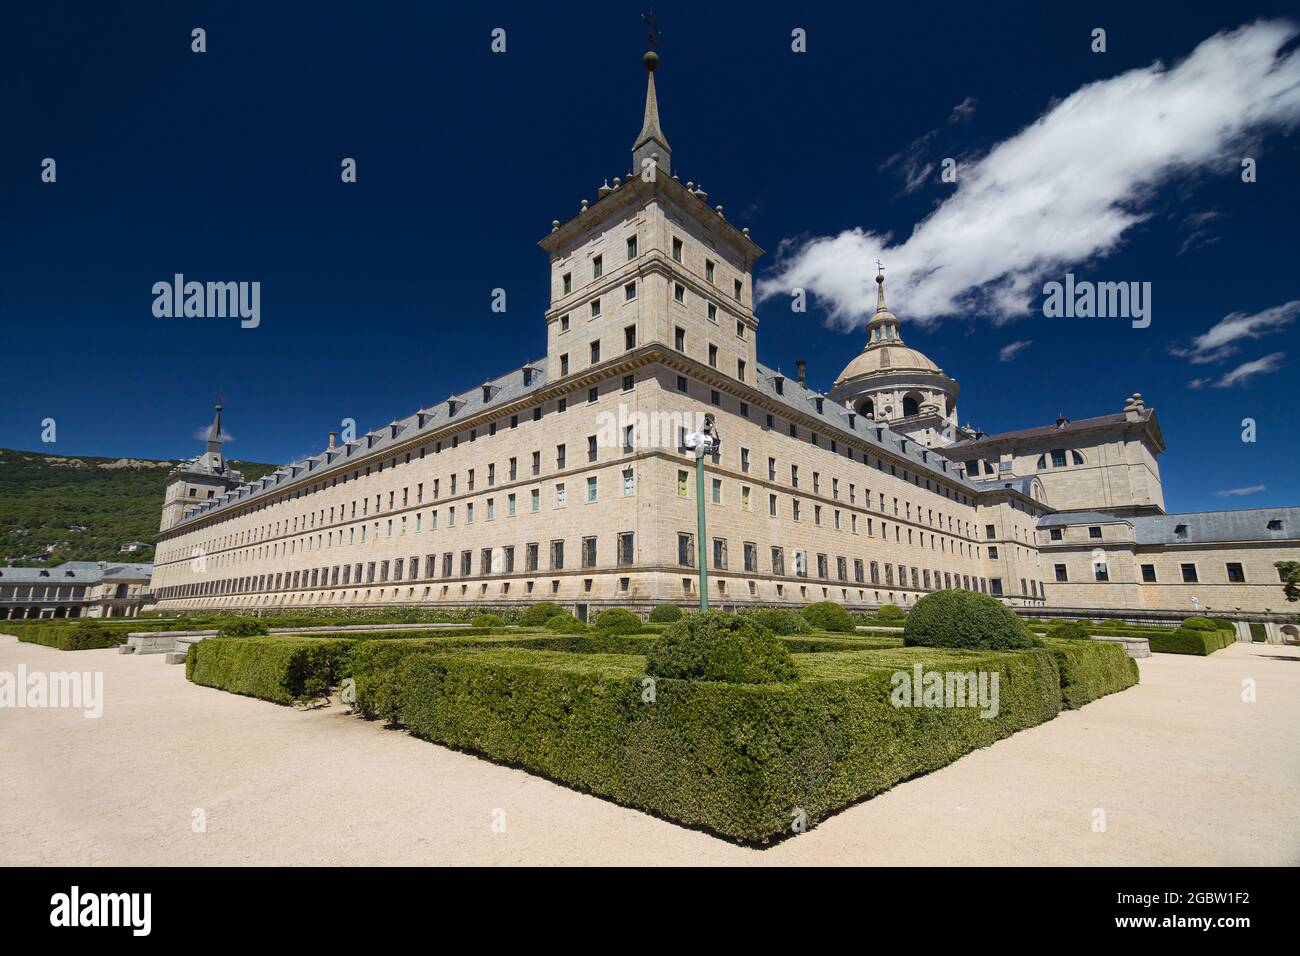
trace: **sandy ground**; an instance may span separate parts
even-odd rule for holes
[[[137,657],[106,651],[62,652],[0,636],[0,671],[99,670],[104,674],[105,710],[98,720],[70,710],[0,709],[0,864],[887,864],[1300,864],[1300,648],[1237,644],[1208,658],[1160,655],[1141,661],[1142,685],[1014,736],[839,814],[804,834],[763,850],[746,848],[344,715],[340,708],[300,711],[189,684],[161,655]],[[1255,680],[1257,702],[1242,702],[1242,681]],[[1093,828],[1098,809],[1105,814],[1104,833]],[[203,832],[195,832],[195,810],[204,816]]]

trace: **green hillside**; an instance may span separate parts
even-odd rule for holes
[[[49,566],[72,560],[148,562],[153,558],[152,545],[158,530],[166,476],[177,461],[70,456],[0,449],[0,563],[21,566]],[[228,463],[251,481],[274,470],[274,465],[232,461]],[[132,553],[120,553],[119,546],[130,541],[146,542],[152,547]],[[38,557],[49,549],[49,559]]]

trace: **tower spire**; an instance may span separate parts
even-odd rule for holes
[[[867,349],[880,344],[902,344],[899,328],[899,321],[895,315],[888,310],[885,300],[883,266],[877,258],[876,262],[878,270],[876,278],[877,290],[877,304],[875,312],[868,325],[868,340]]]
[[[222,404],[216,404],[214,420],[208,431],[206,439],[206,451],[220,453],[222,444],[221,414],[223,409]]]
[[[659,63],[659,58],[655,50],[648,50],[643,57],[643,63],[647,71],[647,88],[643,126],[634,144],[633,151],[633,173],[639,175],[645,167],[644,160],[649,159],[655,162],[661,171],[667,175],[671,175],[671,150],[660,124],[654,75]]]
[[[877,302],[876,313],[887,311],[884,292],[884,285],[883,266],[878,258],[876,264],[878,268],[878,273],[875,281],[878,287],[877,294]]]

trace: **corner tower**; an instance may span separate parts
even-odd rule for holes
[[[656,86],[659,55],[649,50],[642,59],[647,72],[643,125],[634,143],[628,173],[603,181],[593,202],[582,199],[577,214],[565,222],[554,220],[550,234],[538,244],[551,256],[551,293],[548,311],[548,381],[557,381],[641,346],[658,343],[713,366],[723,373],[753,383],[757,363],[755,345],[757,322],[752,306],[752,265],[763,253],[744,230],[729,223],[721,206],[709,207],[705,189],[693,181],[683,185],[672,171],[672,155],[662,128]]]
[[[160,527],[160,531],[165,531],[180,522],[188,509],[217,496],[242,484],[243,480],[241,473],[229,468],[224,458],[221,418],[223,406],[219,404],[215,406],[214,419],[207,432],[204,453],[194,459],[183,462],[170,472],[166,484]]]

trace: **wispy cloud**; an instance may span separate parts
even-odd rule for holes
[[[1284,304],[1272,307],[1257,313],[1234,312],[1226,316],[1204,333],[1193,338],[1189,348],[1174,347],[1171,354],[1188,359],[1194,364],[1206,364],[1220,361],[1240,352],[1240,342],[1254,339],[1279,331],[1300,316],[1300,300],[1293,300]]]
[[[780,243],[772,272],[759,283],[760,300],[801,288],[811,292],[835,325],[848,329],[862,323],[873,309],[871,261],[880,256],[889,268],[893,299],[908,316],[923,323],[959,313],[984,312],[999,322],[1026,315],[1047,277],[1114,251],[1131,228],[1149,217],[1157,189],[1174,179],[1235,168],[1241,146],[1270,128],[1288,128],[1300,121],[1300,53],[1289,47],[1298,29],[1289,21],[1261,21],[1210,37],[1173,68],[1157,62],[1078,89],[985,156],[961,164],[955,192],[899,243],[890,234],[855,228],[836,235]],[[895,158],[911,184],[927,176],[923,139]]]
[[[1239,365],[1214,383],[1215,387],[1223,388],[1246,383],[1258,375],[1268,373],[1280,368],[1286,356],[1284,352],[1275,352],[1261,358],[1243,363]]]
[[[1003,362],[1008,362],[1014,359],[1019,353],[1032,344],[1032,340],[1019,340],[1010,343],[1002,347],[999,351],[999,359]]]
[[[1219,497],[1228,497],[1247,496],[1262,492],[1266,490],[1266,485],[1254,485],[1250,486],[1221,490],[1215,492],[1214,494]]]
[[[949,117],[949,123],[965,122],[975,113],[976,99],[968,95],[963,101],[954,107]]]
[[[202,442],[206,441],[211,427],[210,423],[195,430],[192,436],[194,440]],[[221,437],[223,442],[229,442],[233,441],[233,436],[223,428],[221,432]]]

